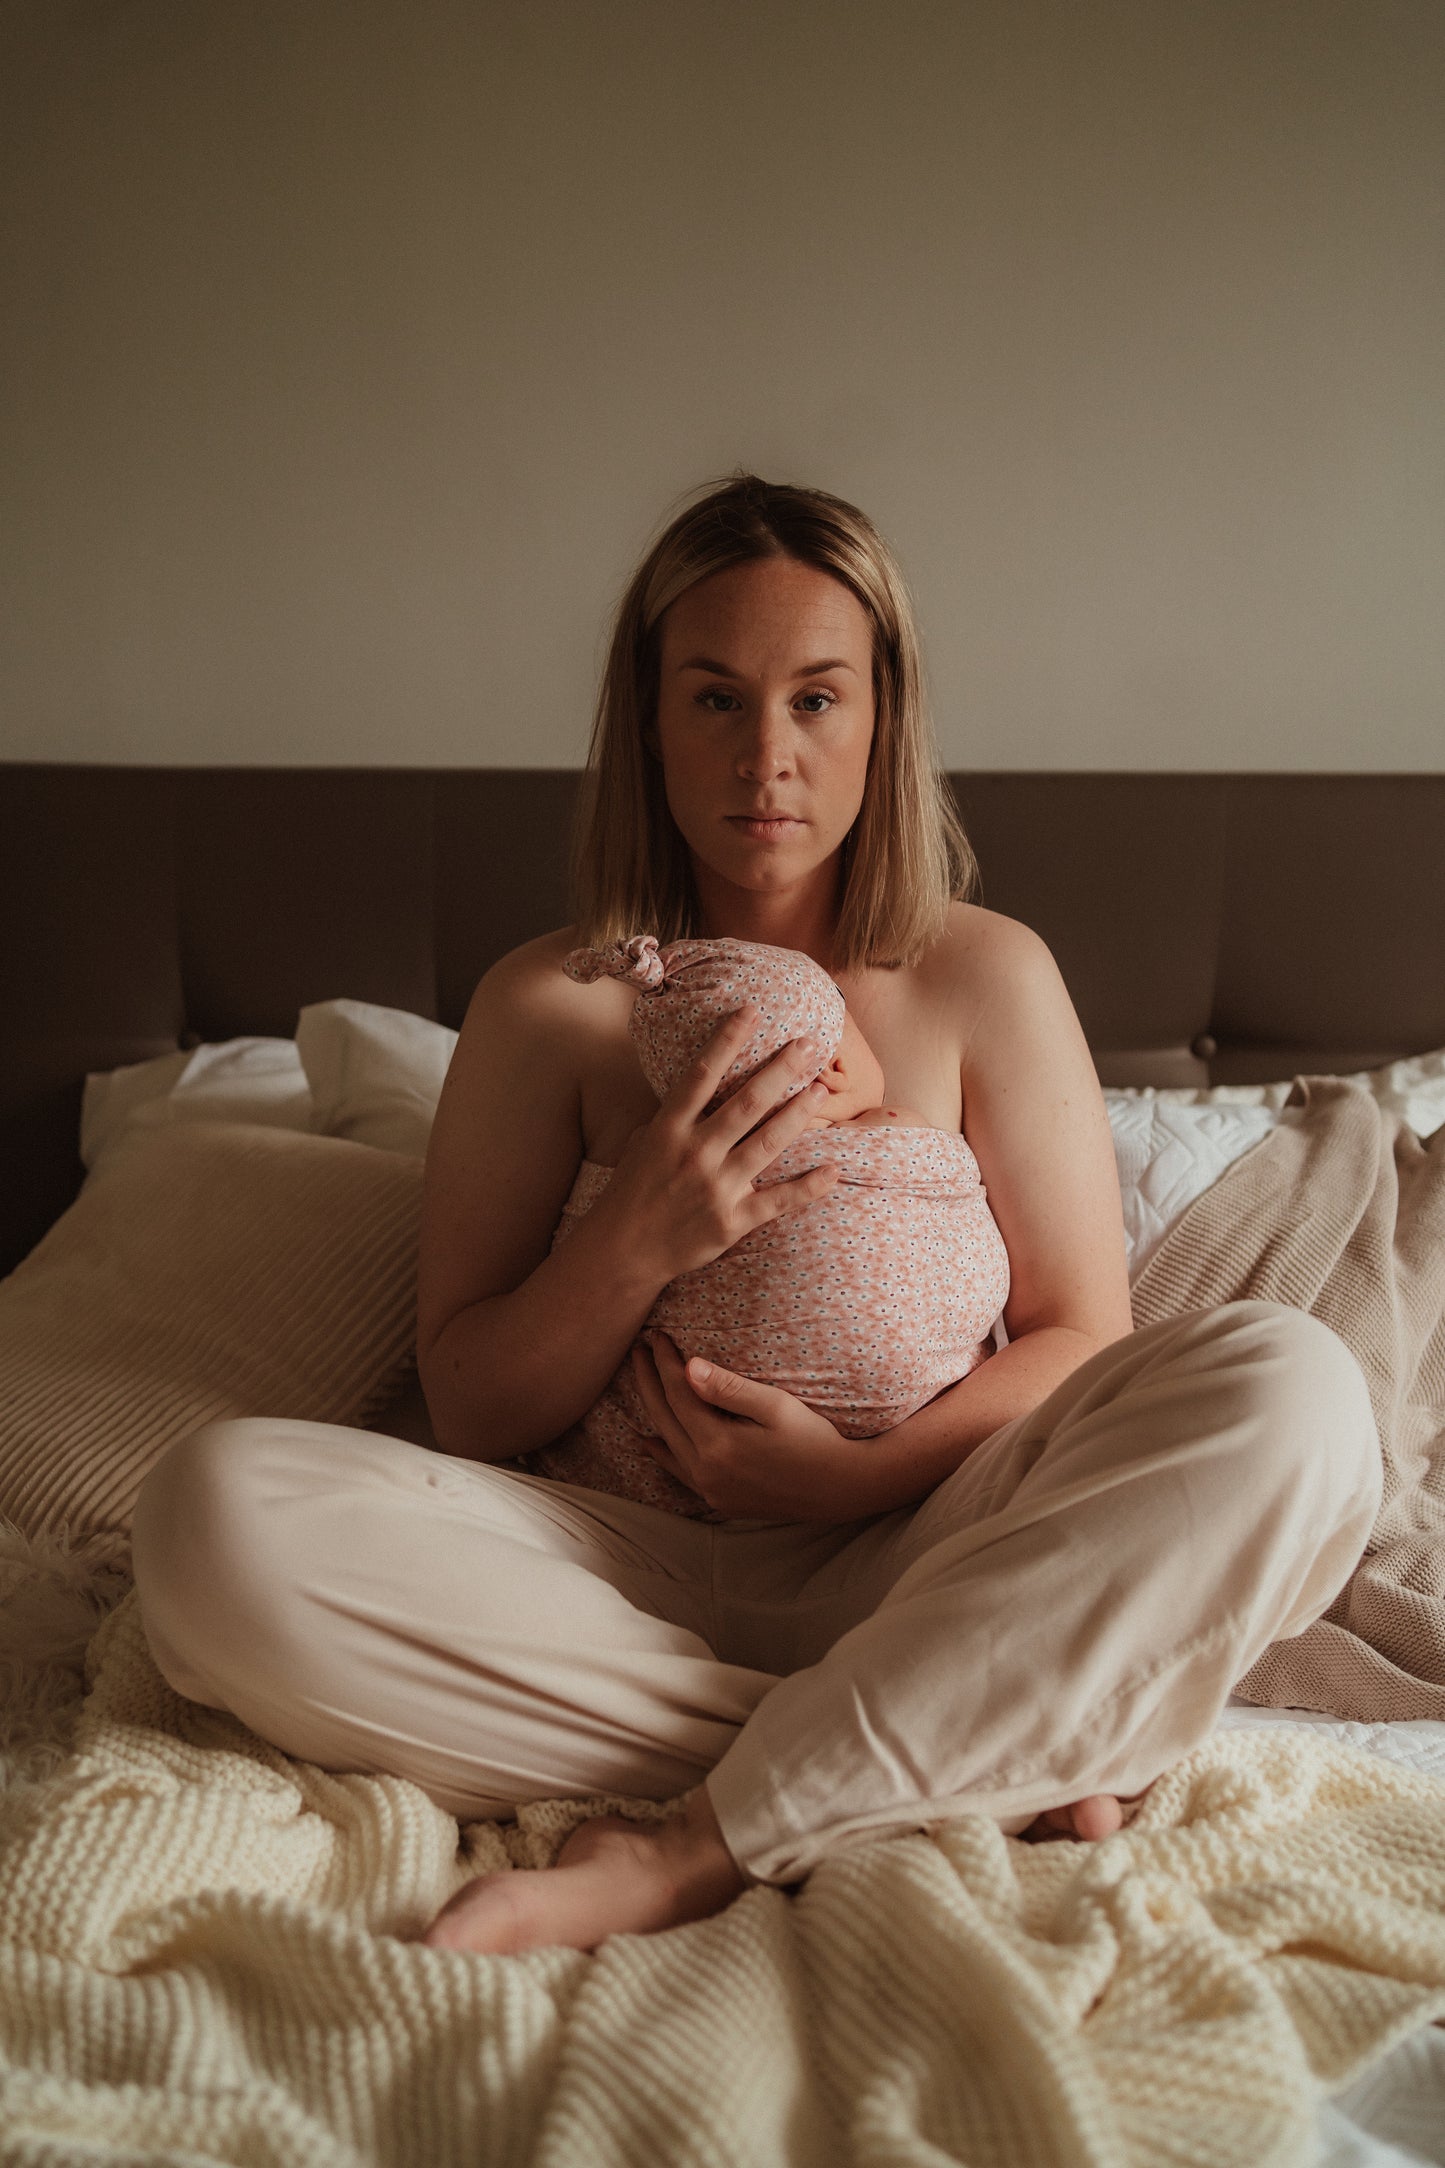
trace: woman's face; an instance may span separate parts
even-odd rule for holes
[[[827,572],[781,555],[744,564],[701,580],[673,603],[662,619],[657,734],[669,808],[696,861],[739,889],[774,894],[803,888],[840,849],[862,803],[875,720],[870,619],[852,592]]]

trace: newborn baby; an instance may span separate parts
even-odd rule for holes
[[[715,1107],[790,1042],[810,1034],[825,1052],[818,1074],[833,1096],[826,1107],[758,1179],[758,1187],[791,1178],[824,1161],[838,1163],[840,1178],[828,1194],[751,1232],[710,1263],[667,1284],[643,1329],[668,1333],[685,1359],[698,1356],[796,1395],[851,1439],[871,1437],[898,1424],[985,1359],[1009,1286],[1008,1258],[968,1144],[907,1108],[885,1105],[882,1069],[823,968],[799,952],[729,939],[678,941],[663,948],[649,935],[601,949],[572,951],[563,968],[579,982],[614,976],[638,988],[629,1029],[649,1084],[661,1098],[725,1017],[751,1001],[759,1011],[756,1029],[721,1081]],[[706,1518],[706,1504],[652,1459],[639,1441],[651,1432],[628,1360],[578,1427],[528,1457],[534,1472]],[[553,1242],[561,1241],[600,1194],[613,1170],[584,1161]]]

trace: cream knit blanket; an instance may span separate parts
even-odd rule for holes
[[[823,1864],[796,1896],[756,1887],[718,1918],[654,1938],[617,1938],[592,1957],[554,1950],[507,1960],[428,1951],[410,1939],[464,1876],[486,1867],[547,1862],[563,1832],[594,1806],[536,1807],[513,1830],[475,1824],[459,1857],[456,1825],[405,1780],[326,1775],[266,1747],[231,1718],[181,1701],[154,1671],[130,1598],[96,1635],[74,1758],[51,1778],[0,1796],[0,2163],[218,2161],[272,2168],[461,2168],[461,2163],[566,2168],[874,2163],[1079,2168],[1129,2163],[1301,2163],[1313,2157],[1313,2097],[1445,2007],[1445,1785],[1334,1743],[1276,1729],[1221,1735],[1156,1784],[1132,1829],[1100,1846],[1025,1846],[972,1816],[925,1835],[867,1842]]]
[[[1244,1297],[1276,1300],[1309,1310],[1339,1334],[1359,1359],[1369,1387],[1384,1463],[1383,1497],[1366,1556],[1328,1613],[1298,1637],[1272,1645],[1238,1689],[1251,1702],[1315,1709],[1358,1720],[1445,1719],[1445,1128],[1426,1146],[1355,1083],[1334,1079],[1301,1079],[1279,1126],[1195,1203],[1153,1256],[1132,1291],[1135,1324]]]

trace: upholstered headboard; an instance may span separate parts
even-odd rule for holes
[[[83,1074],[194,1042],[252,1032],[290,1034],[301,1004],[346,994],[458,1023],[477,977],[501,952],[566,918],[565,862],[576,775],[557,771],[164,770],[0,765],[0,1269],[8,1269],[73,1196],[81,1175],[75,1145]],[[1201,1083],[1364,1066],[1445,1043],[1445,777],[993,775],[954,777],[991,906],[1030,922],[1050,943],[1073,993],[1105,1082]]]

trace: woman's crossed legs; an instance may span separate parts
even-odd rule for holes
[[[134,1532],[141,1610],[159,1667],[183,1694],[232,1711],[278,1746],[328,1767],[406,1774],[462,1819],[508,1814],[522,1801],[606,1790],[660,1798],[690,1793],[683,1818],[661,1826],[585,1824],[551,1872],[484,1878],[461,1892],[431,1930],[434,1941],[510,1949],[662,1926],[718,1909],[748,1881],[792,1883],[841,1845],[973,1810],[1017,1831],[1067,1802],[1138,1791],[1208,1734],[1233,1685],[1271,1640],[1298,1632],[1326,1609],[1363,1551],[1379,1500],[1380,1458],[1363,1377],[1341,1341],[1311,1319],[1274,1305],[1239,1304],[1149,1327],[1092,1357],[1031,1414],[1003,1428],[915,1510],[847,1526],[709,1527],[632,1504],[429,1453],[366,1433],[284,1421],[213,1425],[170,1453],[143,1486]]]

